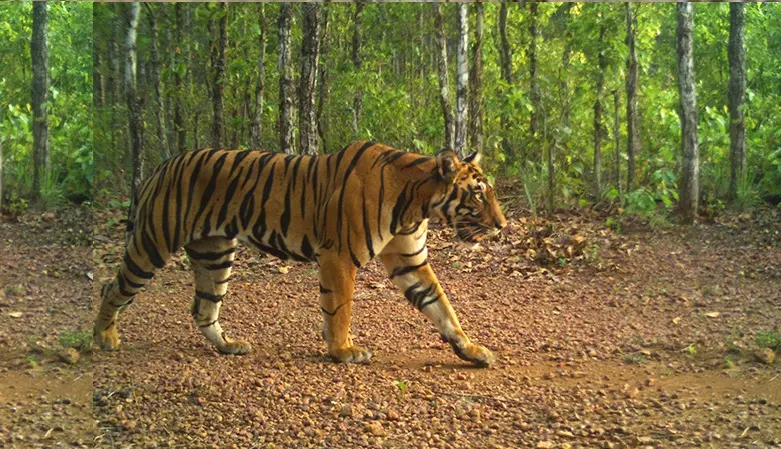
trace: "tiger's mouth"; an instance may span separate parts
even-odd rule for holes
[[[472,244],[477,244],[481,242],[488,234],[484,227],[477,225],[473,226],[457,228],[457,236],[460,241],[465,243]]]

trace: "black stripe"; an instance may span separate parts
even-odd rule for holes
[[[141,279],[150,279],[153,277],[153,273],[148,272],[144,271],[132,260],[127,250],[123,259],[123,263],[134,276]]]
[[[428,264],[428,260],[426,259],[420,264],[410,266],[400,267],[396,267],[388,278],[392,279],[398,276],[402,276],[419,269]]]
[[[243,167],[242,167],[229,185],[225,193],[225,196],[222,200],[223,204],[218,214],[217,221],[215,227],[219,228],[225,220],[227,216],[227,212],[231,201],[237,189],[241,174],[243,171]]]
[[[377,143],[371,141],[363,144],[352,159],[345,172],[342,182],[341,191],[337,208],[337,234],[341,236],[342,224],[342,215],[346,186],[348,180],[350,175],[354,169],[362,155],[364,154],[367,149],[376,144]],[[338,173],[338,163],[344,153],[341,152],[337,160],[337,168],[334,174]]]
[[[420,249],[413,253],[400,253],[399,255],[403,257],[413,257],[418,255],[423,252],[426,248],[426,245],[423,245]]]
[[[319,286],[320,292],[321,294],[325,294],[332,293],[332,290],[325,288],[320,282]]]
[[[122,296],[128,297],[132,297],[133,293],[128,292],[126,289],[127,285],[124,279],[124,276],[120,275],[118,276],[117,276],[119,291]]]
[[[201,325],[197,326],[202,329],[205,328],[212,326],[218,322],[219,320],[217,319],[211,322],[206,324]]]
[[[321,307],[322,312],[332,317],[337,313],[340,308],[346,304],[348,303],[346,302],[336,307],[336,309],[332,312],[328,312],[325,308]]]
[[[215,295],[211,293],[199,291],[197,289],[195,292],[196,297],[207,300],[213,303],[218,303],[222,301],[224,296],[225,295]]]
[[[234,261],[230,260],[217,264],[213,264],[207,265],[204,267],[208,270],[218,270],[230,268],[232,267],[233,262]]]
[[[186,248],[185,250],[188,256],[193,259],[198,260],[205,260],[214,261],[237,251],[237,247],[232,247],[228,249],[220,252],[200,252],[192,249]]]
[[[216,285],[217,284],[222,284],[226,283],[230,281],[230,275],[229,277],[222,280],[216,281],[214,281]]]
[[[362,204],[363,222],[365,241],[369,254],[369,258],[370,260],[374,258],[375,254],[373,246],[373,241],[366,208],[366,189],[364,188],[362,192],[362,196],[363,202]]]
[[[293,185],[292,183],[288,183],[288,187],[285,195],[284,204],[284,209],[280,219],[281,234],[286,237],[291,219],[291,189]]]
[[[431,160],[431,158],[423,156],[422,156],[417,159],[413,161],[402,167],[402,170],[416,166],[429,161]]]

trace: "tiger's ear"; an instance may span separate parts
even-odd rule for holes
[[[454,183],[461,164],[455,152],[449,149],[442,149],[436,157],[438,173],[442,179],[448,183]]]
[[[464,164],[465,163],[470,163],[478,166],[482,156],[480,152],[475,152],[463,159]]]

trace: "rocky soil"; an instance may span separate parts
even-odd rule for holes
[[[182,257],[167,266],[122,318],[123,346],[118,353],[95,353],[94,411],[105,447],[202,447],[213,448],[362,447],[408,448],[526,447],[539,448],[596,447],[772,447],[781,445],[781,374],[778,363],[760,359],[768,350],[757,345],[755,337],[781,331],[781,215],[771,210],[761,217],[726,217],[716,223],[649,233],[645,226],[629,223],[621,236],[606,228],[599,217],[563,214],[552,223],[530,223],[519,214],[511,219],[510,232],[473,253],[453,243],[449,231],[431,232],[431,260],[470,337],[496,351],[499,362],[487,369],[475,369],[456,358],[421,314],[408,306],[375,262],[358,275],[352,332],[356,341],[375,350],[370,365],[339,365],[327,360],[320,332],[316,269],[311,265],[281,262],[240,251],[221,319],[228,334],[250,339],[255,350],[247,356],[218,355],[192,325],[188,310],[193,292],[192,277]],[[97,232],[103,243],[96,246],[96,281],[107,282],[121,257],[121,228],[114,226]],[[96,217],[99,226],[111,216]]]
[[[606,227],[604,216],[563,212],[552,222],[527,220],[528,214],[517,212],[507,233],[473,253],[453,243],[449,230],[431,232],[431,261],[471,338],[497,352],[497,364],[478,370],[460,361],[421,314],[408,305],[374,262],[358,276],[353,325],[355,342],[375,350],[371,365],[339,365],[327,360],[321,339],[316,270],[312,265],[282,262],[241,250],[221,318],[227,333],[251,340],[255,350],[247,356],[222,356],[215,352],[191,323],[192,276],[183,256],[168,264],[122,317],[123,346],[118,353],[65,348],[63,335],[77,336],[90,330],[89,296],[96,304],[99,285],[110,279],[122,255],[121,210],[95,212],[94,252],[80,242],[78,228],[63,217],[0,225],[0,447],[212,448],[365,447],[404,448],[730,447],[753,448],[781,447],[781,366],[774,358],[781,317],[781,214],[777,211],[721,217],[713,223],[652,231],[643,223],[623,222],[619,234]]]
[[[59,212],[30,213],[13,222],[0,218],[0,448],[73,447],[94,447],[98,431],[92,416],[92,365],[89,345],[92,289],[91,211],[87,208],[66,208]]]

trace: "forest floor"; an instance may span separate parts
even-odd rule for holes
[[[0,297],[0,348],[11,354],[0,356],[0,448],[57,447],[57,443],[111,448],[422,447],[464,448],[671,447],[780,447],[781,439],[781,363],[769,361],[781,327],[781,210],[762,210],[753,214],[729,215],[688,228],[623,222],[619,234],[605,226],[605,218],[589,213],[560,213],[553,222],[538,220],[532,230],[526,213],[511,214],[508,232],[473,252],[458,245],[448,229],[430,232],[430,259],[470,338],[496,351],[497,363],[486,369],[476,369],[458,359],[421,314],[408,305],[374,261],[358,275],[352,331],[357,343],[373,349],[374,357],[368,365],[340,365],[328,360],[322,340],[315,266],[281,261],[240,250],[220,321],[231,336],[249,339],[255,351],[245,356],[220,356],[192,325],[189,309],[193,290],[191,273],[181,255],[161,271],[121,319],[122,346],[119,352],[86,354],[74,365],[54,360],[62,331],[90,329],[88,266],[94,266],[94,292],[111,277],[122,255],[121,211],[96,210],[93,254],[87,246],[46,242],[45,233],[19,224],[0,224],[0,276],[7,295]],[[9,299],[7,286],[21,284],[27,289],[14,289]]]
[[[93,447],[98,434],[92,414],[92,366],[89,348],[91,333],[89,324],[92,314],[92,238],[91,209],[84,207],[67,207],[58,212],[28,213],[19,219],[11,221],[0,219],[0,448],[67,447]]]

